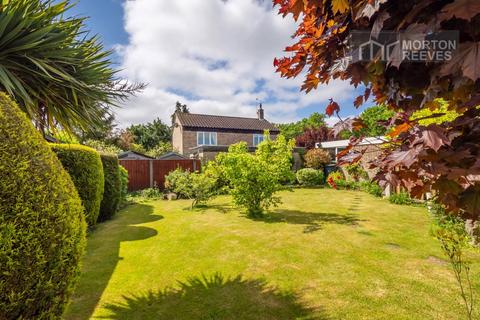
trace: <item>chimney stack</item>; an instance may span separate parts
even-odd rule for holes
[[[262,107],[262,103],[260,103],[258,108],[257,111],[257,116],[259,120],[264,120],[264,111]]]

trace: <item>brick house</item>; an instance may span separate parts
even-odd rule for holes
[[[279,134],[279,130],[275,125],[264,119],[264,111],[260,103],[256,118],[252,118],[198,114],[176,112],[174,115],[174,122],[172,138],[172,145],[180,154],[205,160],[212,160],[220,152],[225,152],[231,144],[237,143],[242,141],[246,142],[250,150],[254,151],[256,147],[263,139],[264,130],[269,130],[272,140]]]

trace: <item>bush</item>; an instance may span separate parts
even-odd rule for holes
[[[249,153],[246,143],[242,142],[229,146],[229,153],[222,153],[217,156],[216,161],[216,165],[220,166],[223,173],[227,180],[230,187],[229,191],[231,194],[236,205],[245,207],[249,216],[256,216],[261,215],[263,211],[273,205],[277,205],[280,201],[279,197],[275,196],[276,192],[284,188],[280,183],[285,177],[292,176],[291,167],[291,160],[294,140],[288,142],[281,134],[273,142],[266,134],[266,138],[258,147],[255,155]]]
[[[383,192],[382,188],[378,185],[378,183],[371,181],[373,182],[363,182],[362,185],[362,190],[363,190],[368,193],[377,197],[382,197],[383,193]]]
[[[178,187],[183,185],[188,184],[189,176],[189,172],[187,171],[182,170],[181,168],[178,168],[173,171],[172,171],[167,175],[165,177],[165,181],[164,186],[167,192],[175,192],[179,198],[188,198],[187,195],[180,192],[181,188],[180,187]]]
[[[101,154],[101,160],[103,165],[104,175],[104,192],[103,199],[101,203],[100,215],[98,221],[104,221],[109,219],[118,211],[120,203],[122,188],[118,158],[115,155]]]
[[[161,199],[163,198],[163,194],[159,188],[155,187],[151,188],[147,188],[140,191],[140,196],[144,198],[151,199]]]
[[[313,169],[311,168],[303,168],[305,169],[298,170],[296,174],[296,177],[299,184],[305,186],[315,186],[323,184],[323,182],[324,176],[322,171]]]
[[[212,178],[204,174],[192,173],[187,172],[186,179],[180,179],[177,184],[174,190],[175,193],[184,195],[183,197],[193,200],[191,205],[191,209],[196,206],[209,200],[214,194],[215,180]]]
[[[328,175],[327,179],[330,179],[334,181],[343,180],[345,180],[345,178],[342,172],[340,171],[333,171]]]
[[[128,175],[128,171],[123,166],[119,165],[119,171],[121,184],[120,203],[120,207],[122,207],[126,204],[127,200],[128,190],[128,182],[129,180]]]
[[[52,150],[56,153],[64,168],[69,174],[74,183],[85,209],[86,221],[89,226],[95,225],[100,211],[100,205],[102,200],[104,189],[104,178],[102,162],[98,153],[94,149],[76,144],[50,144]]]
[[[345,170],[346,170],[350,178],[354,181],[366,180],[369,178],[367,173],[364,169],[360,163],[356,163],[349,165],[345,166]]]
[[[389,200],[391,203],[401,205],[409,205],[413,204],[413,200],[410,197],[408,193],[404,192],[399,192],[401,193],[395,193],[391,195],[390,194]]]
[[[121,149],[115,145],[106,143],[106,142],[98,140],[89,139],[82,143],[102,153],[113,154],[117,155],[122,152],[122,149]]]
[[[304,157],[305,161],[305,164],[307,167],[319,170],[323,168],[323,167],[331,162],[331,157],[327,150],[319,149],[310,149],[312,150],[308,150]]]
[[[33,127],[30,121],[6,95],[0,93],[0,319],[55,319],[60,318],[72,292],[79,270],[79,261],[84,249],[86,228],[82,204],[74,185],[68,174],[42,137]]]
[[[341,185],[345,183],[345,178],[342,172],[340,171],[332,171],[328,176],[326,180],[328,185],[332,188],[337,189],[339,184]]]
[[[218,163],[214,161],[210,161],[203,167],[205,168],[204,173],[204,174],[213,179],[215,183],[213,188],[215,193],[215,194],[219,195],[220,194],[228,194],[229,188],[230,188],[229,183],[221,166],[218,166]]]
[[[188,171],[184,171],[180,168],[177,169],[169,173],[165,180],[165,186],[168,190],[175,193],[180,197],[193,200],[191,206],[192,208],[201,203],[205,202],[212,197],[215,193],[217,180],[211,175],[204,173],[201,174],[197,173],[191,173]]]

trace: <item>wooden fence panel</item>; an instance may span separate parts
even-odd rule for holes
[[[149,164],[150,160],[120,160],[120,165],[122,165],[128,172],[129,177],[128,188],[129,191],[134,191],[144,189],[150,187],[150,183],[149,170],[150,165]]]
[[[120,164],[128,170],[129,178],[128,191],[135,191],[151,187],[156,186],[162,189],[164,188],[165,176],[175,169],[180,168],[191,171],[199,171],[201,167],[201,163],[200,160],[192,159],[187,159],[183,160],[120,160]]]

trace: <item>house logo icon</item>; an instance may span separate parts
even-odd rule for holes
[[[369,39],[369,40],[358,45],[358,56],[353,59],[359,61],[371,61],[376,60],[387,61],[391,59],[392,55],[396,52],[395,47],[400,44],[400,41],[395,39],[393,42],[383,43],[373,39]]]
[[[358,60],[363,61],[367,60],[370,61],[374,60],[374,59],[379,57],[382,60],[386,59],[385,58],[385,50],[384,45],[372,39],[360,45],[358,50],[359,54]]]

